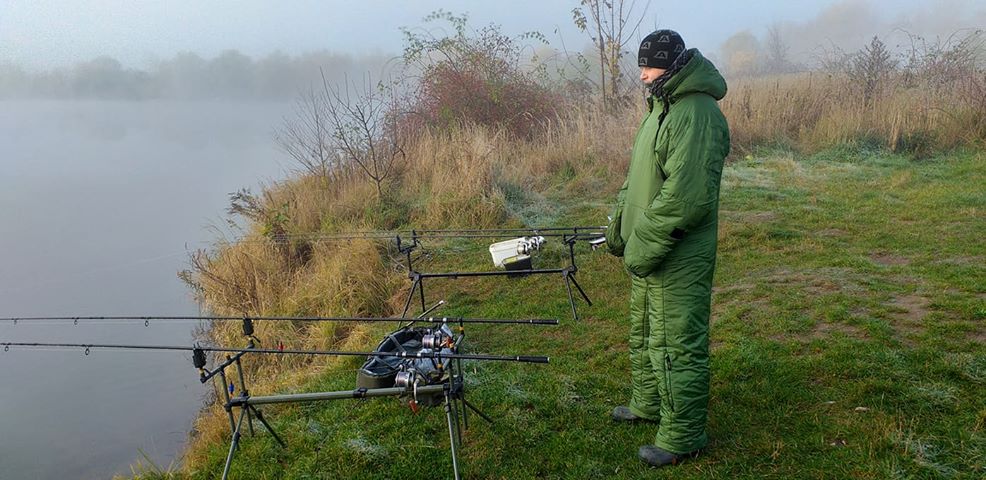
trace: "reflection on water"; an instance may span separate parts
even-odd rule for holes
[[[282,103],[0,101],[0,317],[52,315],[196,315],[199,310],[174,272],[187,267],[186,252],[206,245],[212,234],[205,227],[221,223],[228,193],[281,175],[283,166],[269,134],[291,107]],[[189,354],[181,352],[149,352],[64,349],[48,351],[13,349],[0,355],[0,477],[16,479],[105,478],[130,472],[129,466],[144,453],[163,468],[174,462],[208,387],[200,384]],[[125,324],[110,322],[47,322],[42,325],[0,323],[0,341],[21,341],[190,345],[196,323],[163,321]]]

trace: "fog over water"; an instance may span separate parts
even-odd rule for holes
[[[186,251],[206,246],[215,236],[206,226],[221,223],[229,192],[283,176],[284,166],[270,132],[291,109],[289,103],[243,102],[0,101],[0,272],[0,316],[77,315],[196,315],[199,310],[175,272],[187,267]],[[174,460],[209,387],[200,384],[188,354],[94,350],[87,356],[80,350],[39,351],[13,348],[0,354],[0,479],[108,478],[114,473],[126,473],[142,451],[162,467]],[[2,341],[162,344],[191,345],[194,323],[121,324],[0,324]]]
[[[101,0],[97,2],[67,2],[63,0],[6,0],[0,8],[0,62],[9,61],[35,68],[69,65],[105,54],[130,67],[145,68],[180,51],[192,51],[211,59],[227,49],[236,49],[255,59],[279,50],[291,55],[327,48],[362,55],[374,52],[400,53],[403,39],[399,27],[419,27],[421,18],[438,9],[459,13],[467,12],[475,25],[500,23],[510,35],[535,30],[544,33],[557,48],[563,38],[569,49],[578,50],[589,42],[572,23],[571,9],[579,5],[579,0],[502,0],[495,2],[436,0],[397,1],[387,0],[335,0],[272,2],[261,0],[222,1],[174,0],[167,2],[135,2],[128,0]],[[780,24],[791,37],[793,53],[799,54],[802,46],[810,50],[820,43],[850,48],[874,34],[884,35],[899,26],[918,34],[947,34],[956,28],[986,27],[986,5],[980,0],[757,0],[739,3],[720,0],[695,0],[672,2],[652,1],[637,40],[655,28],[676,28],[688,43],[710,53],[736,32],[747,30],[761,36],[771,24]],[[648,2],[637,0],[638,7]]]

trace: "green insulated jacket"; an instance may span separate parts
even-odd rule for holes
[[[672,249],[683,249],[704,256],[695,249],[706,250],[711,247],[713,256],[716,243],[719,182],[724,159],[729,151],[729,137],[727,124],[716,103],[726,92],[725,81],[713,65],[695,49],[693,56],[686,66],[665,84],[663,97],[648,97],[649,110],[636,136],[627,179],[619,193],[607,238],[611,250],[617,255],[624,255],[627,268],[636,276],[646,276],[656,271]]]
[[[713,65],[696,51],[690,50],[691,59],[665,83],[659,94],[648,99],[649,110],[636,136],[628,177],[619,194],[613,220],[607,232],[607,242],[615,255],[623,255],[626,267],[632,273],[629,315],[629,338],[631,373],[630,412],[660,424],[653,444],[669,452],[683,454],[703,448],[708,440],[706,429],[710,381],[709,358],[709,321],[717,242],[717,218],[719,185],[724,159],[729,150],[728,125],[715,102],[726,94],[726,84]]]

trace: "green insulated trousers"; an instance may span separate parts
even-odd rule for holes
[[[630,339],[632,390],[630,409],[636,415],[660,422],[654,445],[672,453],[689,453],[705,447],[709,394],[709,325],[712,281],[716,260],[719,192],[722,168],[730,147],[728,125],[716,102],[726,94],[726,82],[712,64],[693,48],[689,62],[648,99],[648,110],[635,138],[626,183],[621,187],[606,237],[611,253],[622,257],[631,276]]]
[[[694,257],[678,266],[672,253],[659,271],[645,277],[631,275],[632,283],[630,302],[630,342],[632,395],[629,407],[635,415],[659,422],[659,427],[654,445],[673,453],[688,453],[703,448],[707,443],[706,427],[709,391],[709,361],[708,340],[712,274],[715,265],[714,254],[710,262],[695,262]]]

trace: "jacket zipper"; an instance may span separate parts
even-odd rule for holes
[[[669,401],[671,412],[674,413],[675,411],[675,405],[672,387],[671,378],[672,363],[670,355],[666,353],[665,357],[666,367],[666,380],[668,391]]]
[[[672,389],[671,374],[672,364],[670,356],[667,349],[667,338],[666,315],[662,315],[663,339],[663,343],[665,355],[665,361],[666,365],[665,374],[665,380],[667,388],[669,404],[671,412],[675,412],[673,392]],[[666,286],[662,275],[661,280],[662,292],[661,301],[662,313],[666,311],[665,308],[663,290]]]

